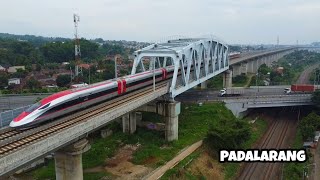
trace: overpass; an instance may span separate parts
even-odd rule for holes
[[[314,105],[312,101],[311,100],[311,94],[293,94],[291,95],[269,95],[265,96],[247,97],[240,97],[236,99],[224,99],[223,102],[225,102],[225,106],[232,111],[233,114],[237,117],[241,116],[243,114],[249,109],[259,108],[274,107],[280,107],[301,106],[307,106]]]
[[[102,128],[112,121],[120,117],[123,125],[123,131],[127,133],[134,133],[136,129],[136,124],[137,118],[136,111],[143,109],[142,107],[152,101],[159,101],[166,124],[165,137],[167,141],[178,140],[178,116],[180,112],[180,103],[173,100],[176,96],[199,84],[203,84],[207,80],[228,70],[229,69],[228,46],[223,42],[219,40],[210,38],[191,38],[187,39],[177,39],[169,40],[163,43],[157,43],[144,48],[135,52],[135,57],[133,65],[132,74],[141,73],[148,71],[154,72],[155,69],[170,67],[174,67],[173,77],[160,83],[145,87],[139,90],[119,96],[114,99],[46,124],[42,126],[36,127],[23,131],[18,131],[8,128],[0,130],[0,177],[14,172],[24,166],[44,157],[53,152],[55,153],[56,179],[83,179],[81,157],[82,159],[82,153],[88,150],[90,146],[85,138],[87,134]]]
[[[230,89],[231,93],[233,91],[241,94],[240,96],[232,97],[219,97],[219,91],[209,91],[203,90],[199,91],[197,90],[189,91],[177,97],[177,100],[183,102],[200,102],[213,101],[224,102],[226,107],[232,111],[234,115],[238,117],[245,113],[249,109],[269,107],[297,106],[308,106],[313,105],[311,100],[312,94],[291,94],[287,95],[283,93],[284,88],[287,88],[291,86],[260,86],[262,87],[239,88],[234,88]]]

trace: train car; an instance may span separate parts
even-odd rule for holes
[[[232,52],[228,54],[230,60],[237,58],[240,58],[241,54],[240,52]]]
[[[153,71],[146,71],[138,74],[125,76],[117,79],[109,80],[82,87],[71,89],[56,93],[45,98],[34,104],[29,108],[23,112],[11,122],[9,126],[15,128],[19,129],[23,129],[31,127],[43,122],[49,121],[62,116],[99,103],[115,98],[121,95],[147,86],[153,83]],[[169,78],[172,78],[174,69],[172,65],[166,68],[161,68],[154,71],[155,79],[157,83],[165,80]]]

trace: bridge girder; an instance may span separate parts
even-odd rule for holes
[[[149,71],[153,71],[153,67],[157,68],[174,67],[174,72],[169,91],[170,97],[172,98],[201,83],[229,69],[228,46],[224,42],[211,38],[190,38],[188,39],[181,39],[169,40],[164,43],[156,43],[134,52],[135,57],[131,74],[147,71],[145,66],[149,67]],[[194,71],[191,71],[192,67]],[[179,75],[179,70],[181,71]]]

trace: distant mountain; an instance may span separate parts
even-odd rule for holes
[[[49,42],[61,42],[68,41],[72,40],[68,38],[56,37],[46,37],[30,35],[17,35],[6,33],[0,33],[0,38],[5,39],[11,39],[21,41],[27,41],[34,45],[34,46],[39,47]]]

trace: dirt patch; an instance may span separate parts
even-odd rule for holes
[[[207,152],[203,152],[199,157],[192,161],[190,165],[189,164],[187,170],[193,174],[194,175],[204,176],[207,179],[211,179],[220,180],[224,179],[223,173],[223,170],[220,164],[216,160],[212,159],[208,153]]]
[[[142,164],[146,165],[150,165],[155,163],[158,162],[158,158],[153,156],[152,156],[148,158],[144,161],[143,162]]]
[[[114,175],[116,180],[117,179],[140,179],[144,176],[152,171],[154,169],[140,165],[136,165],[131,162],[132,156],[133,153],[138,149],[140,145],[126,145],[119,149],[115,156],[111,158],[106,160],[105,166],[101,166],[88,169],[84,170],[84,172],[101,172],[106,171]]]

